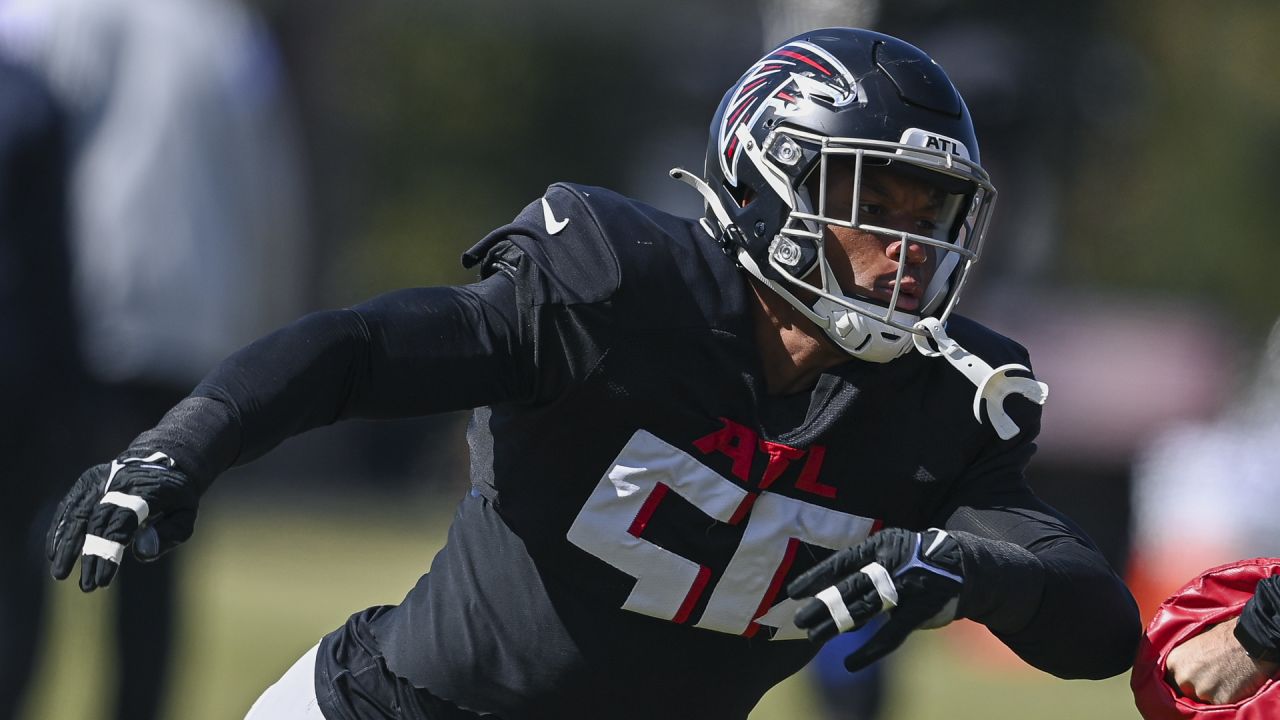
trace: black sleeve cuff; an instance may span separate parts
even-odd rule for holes
[[[160,451],[172,458],[179,469],[198,482],[202,493],[216,476],[234,464],[240,451],[240,424],[226,404],[212,398],[192,396],[182,400],[168,412],[154,428],[139,435],[130,445],[128,452],[132,454]]]
[[[1271,577],[1260,581],[1257,585],[1254,596],[1246,604],[1234,631],[1237,640],[1250,656],[1256,660],[1272,662],[1280,662],[1280,577]]]

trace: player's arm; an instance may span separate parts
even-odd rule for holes
[[[1131,666],[1140,630],[1136,606],[1126,587],[1078,530],[1032,494],[1021,480],[1021,468],[1032,450],[1029,441],[1019,448],[997,454],[989,463],[974,467],[975,476],[961,486],[960,495],[935,519],[937,527],[921,530],[886,528],[860,544],[831,556],[792,582],[787,591],[795,599],[812,598],[798,611],[795,623],[820,643],[841,632],[860,627],[883,612],[887,620],[844,662],[854,672],[897,648],[914,629],[945,625],[958,616],[982,622],[1029,664],[1064,678],[1107,678]]]
[[[1246,604],[1240,616],[1214,626],[1199,635],[1189,638],[1171,650],[1166,660],[1167,680],[1183,694],[1208,703],[1222,705],[1237,702],[1253,694],[1280,670],[1280,577],[1271,577],[1258,582],[1254,595]]]
[[[1121,673],[1131,667],[1141,629],[1136,604],[1126,586],[1080,530],[1021,485],[967,501],[951,512],[945,523],[960,543],[966,583],[959,596],[958,615],[986,624],[995,635],[1031,665],[1063,678],[1101,679]]]
[[[812,598],[797,613],[796,622],[814,641],[823,642],[841,632],[860,627],[882,612],[888,613],[885,621],[844,663],[853,672],[897,648],[914,629],[941,626],[960,616],[983,623],[1029,664],[1064,678],[1107,678],[1131,666],[1140,630],[1136,606],[1127,589],[1089,542],[1068,522],[1038,500],[1021,482],[1018,468],[1009,489],[975,493],[969,487],[964,500],[943,514],[942,526],[922,531],[888,527],[855,547],[836,553],[800,577],[787,588],[791,598]]]
[[[154,428],[140,435],[117,460],[87,470],[64,499],[48,535],[48,553],[56,579],[68,577],[78,557],[82,557],[80,586],[86,591],[109,584],[126,547],[132,544],[140,559],[152,559],[191,536],[198,498],[218,474],[232,465],[256,458],[292,435],[345,418],[396,418],[531,398],[536,390],[524,347],[513,279],[500,272],[466,287],[412,289],[391,293],[350,309],[314,313],[249,345],[220,364]]]
[[[814,597],[798,613],[795,622],[819,642],[839,632],[860,626],[886,610],[887,620],[845,663],[852,671],[893,650],[916,628],[938,626],[962,616],[984,624],[1029,664],[1063,678],[1104,678],[1130,668],[1141,629],[1132,595],[1094,547],[1074,525],[1036,498],[1024,482],[1024,470],[1034,451],[1040,416],[1039,405],[1018,401],[1005,405],[1023,431],[1008,441],[993,436],[930,520],[929,530],[887,528],[859,545],[831,556],[787,587],[792,598]],[[1008,361],[1029,365],[1025,350],[1008,343],[987,351],[1007,354]]]
[[[349,309],[315,313],[256,342],[228,358],[196,387],[191,397],[212,399],[226,407],[239,431],[237,458],[242,463],[260,456],[286,438],[345,418],[392,419],[474,407],[504,401],[527,399],[531,370],[523,360],[514,286],[509,276],[496,274],[481,282],[461,287],[419,288],[393,292]]]
[[[1213,626],[1201,634],[1188,638],[1169,652],[1166,661],[1166,681],[1184,696],[1191,697],[1208,704],[1223,705],[1237,702],[1257,692],[1280,668],[1277,662],[1263,659],[1248,652],[1236,637],[1240,627],[1238,617]]]
[[[1005,405],[1023,431],[1009,440],[990,439],[955,487],[952,495],[934,515],[933,522],[949,530],[959,543],[964,579],[958,600],[958,615],[982,623],[1029,664],[1060,677],[1100,679],[1118,674],[1131,667],[1142,627],[1132,595],[1104,558],[1076,525],[1036,497],[1026,483],[1025,472],[1033,454],[1040,425],[1040,406],[1013,400]],[[992,346],[990,353],[1013,351],[1014,360],[1029,367],[1025,349],[1007,342],[1004,350]]]

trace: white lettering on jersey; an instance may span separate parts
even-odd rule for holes
[[[613,566],[637,578],[637,583],[622,608],[663,619],[682,623],[709,579],[709,569],[640,538],[646,523],[667,491],[674,491],[711,516],[728,523],[749,494],[691,457],[641,429],[634,434],[599,483],[570,528],[567,537],[574,544]]]
[[[696,626],[733,634],[753,634],[752,622],[779,628],[774,639],[802,639],[807,636],[790,621],[801,603],[785,598],[775,605],[775,601],[782,592],[782,579],[794,556],[796,540],[835,550],[856,545],[868,536],[874,523],[872,519],[850,515],[773,493],[762,492],[753,505],[741,544],[714,590],[703,614]]]
[[[710,583],[710,569],[649,542],[642,537],[645,526],[667,492],[673,491],[708,515],[731,525],[747,520],[740,545],[716,584],[696,627],[732,634],[753,635],[763,624],[777,629],[774,640],[805,638],[791,620],[799,603],[786,599],[775,603],[800,541],[834,550],[855,545],[871,532],[874,521],[769,492],[753,495],[688,455],[642,429],[631,437],[579,512],[566,537],[576,546],[637,579],[623,609],[683,624]]]

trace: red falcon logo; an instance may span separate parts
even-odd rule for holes
[[[855,78],[836,58],[818,46],[802,41],[795,41],[776,49],[749,69],[732,92],[731,99],[722,119],[718,134],[720,164],[725,177],[736,186],[736,169],[740,150],[736,133],[739,127],[753,128],[766,108],[772,108],[777,116],[786,116],[803,111],[812,103],[820,101],[835,107],[842,107],[856,101],[866,102]]]

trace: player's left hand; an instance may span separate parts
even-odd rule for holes
[[[163,452],[138,452],[134,449],[108,464],[97,465],[84,472],[59,505],[47,538],[47,553],[54,579],[62,580],[69,576],[78,557],[81,565],[80,588],[86,592],[108,585],[114,578],[126,547],[132,546],[134,554],[139,560],[150,561],[189,538],[193,532],[199,495],[198,483],[176,467],[172,459]]]
[[[942,626],[954,619],[958,597],[963,581],[960,545],[946,531],[938,529],[916,532],[898,528],[888,528],[872,536],[857,546],[834,554],[793,581],[786,590],[792,599],[814,598],[797,612],[795,622],[815,642],[824,643],[839,633],[860,627],[881,612],[888,612],[888,620],[857,650],[845,659],[846,668],[852,672],[866,666],[900,646],[910,632],[918,628]]]

